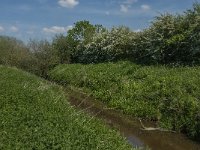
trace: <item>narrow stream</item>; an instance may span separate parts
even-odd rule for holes
[[[82,94],[78,92],[70,90],[67,90],[67,91],[71,105],[75,106],[76,108],[81,109],[86,111],[92,115],[102,119],[110,126],[115,128],[119,130],[122,135],[122,136],[127,137],[126,138],[133,147],[143,147],[143,148],[147,147],[153,150],[200,150],[200,144],[194,142],[190,140],[185,136],[181,134],[177,133],[168,132],[154,131],[147,131],[141,130],[141,123],[136,119],[130,119],[130,117],[128,117],[114,110],[108,109],[104,109],[106,108],[104,104],[100,102],[94,100],[84,94]],[[151,127],[156,125],[155,124],[148,122],[143,121],[143,123],[146,127],[151,126]]]

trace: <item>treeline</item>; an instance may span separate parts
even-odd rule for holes
[[[0,65],[15,66],[24,70],[31,72],[40,76],[46,77],[46,72],[57,64],[59,63],[58,58],[56,52],[55,48],[54,50],[51,43],[47,41],[42,41],[30,40],[28,44],[26,45],[21,41],[15,38],[11,37],[4,36],[0,36]]]
[[[53,44],[56,45],[59,52],[62,63],[66,62],[77,63],[97,63],[109,61],[115,61],[124,59],[128,59],[132,61],[137,62],[148,64],[182,64],[191,65],[200,63],[200,4],[196,3],[193,6],[193,8],[186,11],[182,14],[178,14],[174,15],[170,14],[163,14],[156,17],[149,28],[144,30],[140,32],[133,32],[128,28],[123,26],[121,27],[114,27],[110,30],[105,28],[100,25],[93,25],[86,21],[81,21],[76,23],[74,28],[68,32],[68,34],[66,37],[62,36],[54,40]]]
[[[69,63],[81,63],[85,64],[92,63],[97,63],[122,60],[129,60],[137,63],[150,64],[196,65],[200,64],[200,3],[194,3],[193,8],[190,9],[181,14],[163,14],[156,17],[150,26],[150,27],[140,32],[135,32],[124,26],[118,27],[114,27],[111,29],[107,29],[101,25],[93,25],[88,21],[80,21],[74,24],[73,29],[69,30],[66,36],[60,35],[55,36],[52,42],[44,41],[30,41],[26,46],[22,42],[14,38],[0,36],[0,64],[13,65],[35,73],[44,76],[46,75],[46,71],[58,64]]]

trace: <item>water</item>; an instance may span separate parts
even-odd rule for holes
[[[83,109],[92,115],[102,119],[110,126],[119,130],[122,136],[124,136],[130,144],[134,147],[147,147],[153,150],[200,150],[200,144],[193,141],[189,139],[185,136],[181,134],[177,133],[167,132],[163,132],[155,130],[153,131],[145,131],[140,128],[142,128],[141,124],[138,119],[134,119],[124,115],[121,113],[114,110],[109,109],[105,109],[105,105],[102,103],[94,100],[84,94],[81,94],[78,92],[73,91],[68,89],[70,104],[80,109]],[[147,122],[143,121],[143,124],[147,127],[155,127],[155,124],[151,122]]]

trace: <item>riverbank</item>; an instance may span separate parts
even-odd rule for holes
[[[88,115],[82,111],[77,111],[69,104],[68,99],[65,95],[60,86],[55,85],[36,76],[20,70],[19,69],[0,66],[0,139],[0,149],[52,149],[82,150],[98,149],[103,150],[107,149],[112,150],[129,150],[133,149],[117,131],[110,129],[101,121]]]
[[[109,63],[85,65],[77,64],[62,65],[58,66],[49,73],[50,78],[60,84],[66,86],[71,85],[80,88],[85,92],[92,95],[93,97],[102,102],[111,108],[120,111],[125,114],[130,115],[133,117],[141,118],[146,120],[155,121],[160,128],[171,130],[184,133],[190,137],[200,142],[200,82],[199,78],[200,74],[200,67],[178,67],[156,66],[143,66],[134,64],[130,62],[118,62],[116,63]]]
[[[200,148],[200,144],[197,143],[190,140],[184,135],[179,133],[169,132],[164,132],[156,130],[154,131],[144,131],[140,122],[138,119],[127,115],[125,115],[120,112],[107,107],[104,103],[101,102],[96,100],[92,97],[86,93],[85,93],[80,89],[78,89],[74,87],[66,87],[68,88],[63,88],[69,100],[70,104],[80,111],[82,111],[86,112],[91,115],[91,116],[96,118],[96,117],[101,119],[112,128],[114,128],[120,131],[121,135],[125,137],[128,142],[134,147],[140,147],[145,149],[160,150],[190,150],[188,149],[195,150],[199,150]],[[145,121],[143,119],[143,123],[147,126],[156,127],[156,126],[155,122]]]

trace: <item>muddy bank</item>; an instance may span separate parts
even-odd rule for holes
[[[168,132],[154,131],[147,131],[141,130],[142,127],[140,121],[137,119],[131,118],[122,114],[122,113],[116,111],[108,108],[102,103],[93,99],[85,94],[71,89],[64,89],[67,91],[70,103],[74,106],[78,108],[89,113],[93,116],[103,119],[108,125],[115,128],[119,130],[122,135],[126,138],[133,147],[148,147],[152,149],[153,150],[200,150],[200,144],[194,142],[190,140],[185,136],[181,134],[177,133]],[[155,127],[156,125],[155,124],[151,122],[147,122],[143,121],[143,124],[147,127],[152,126],[150,127]]]

